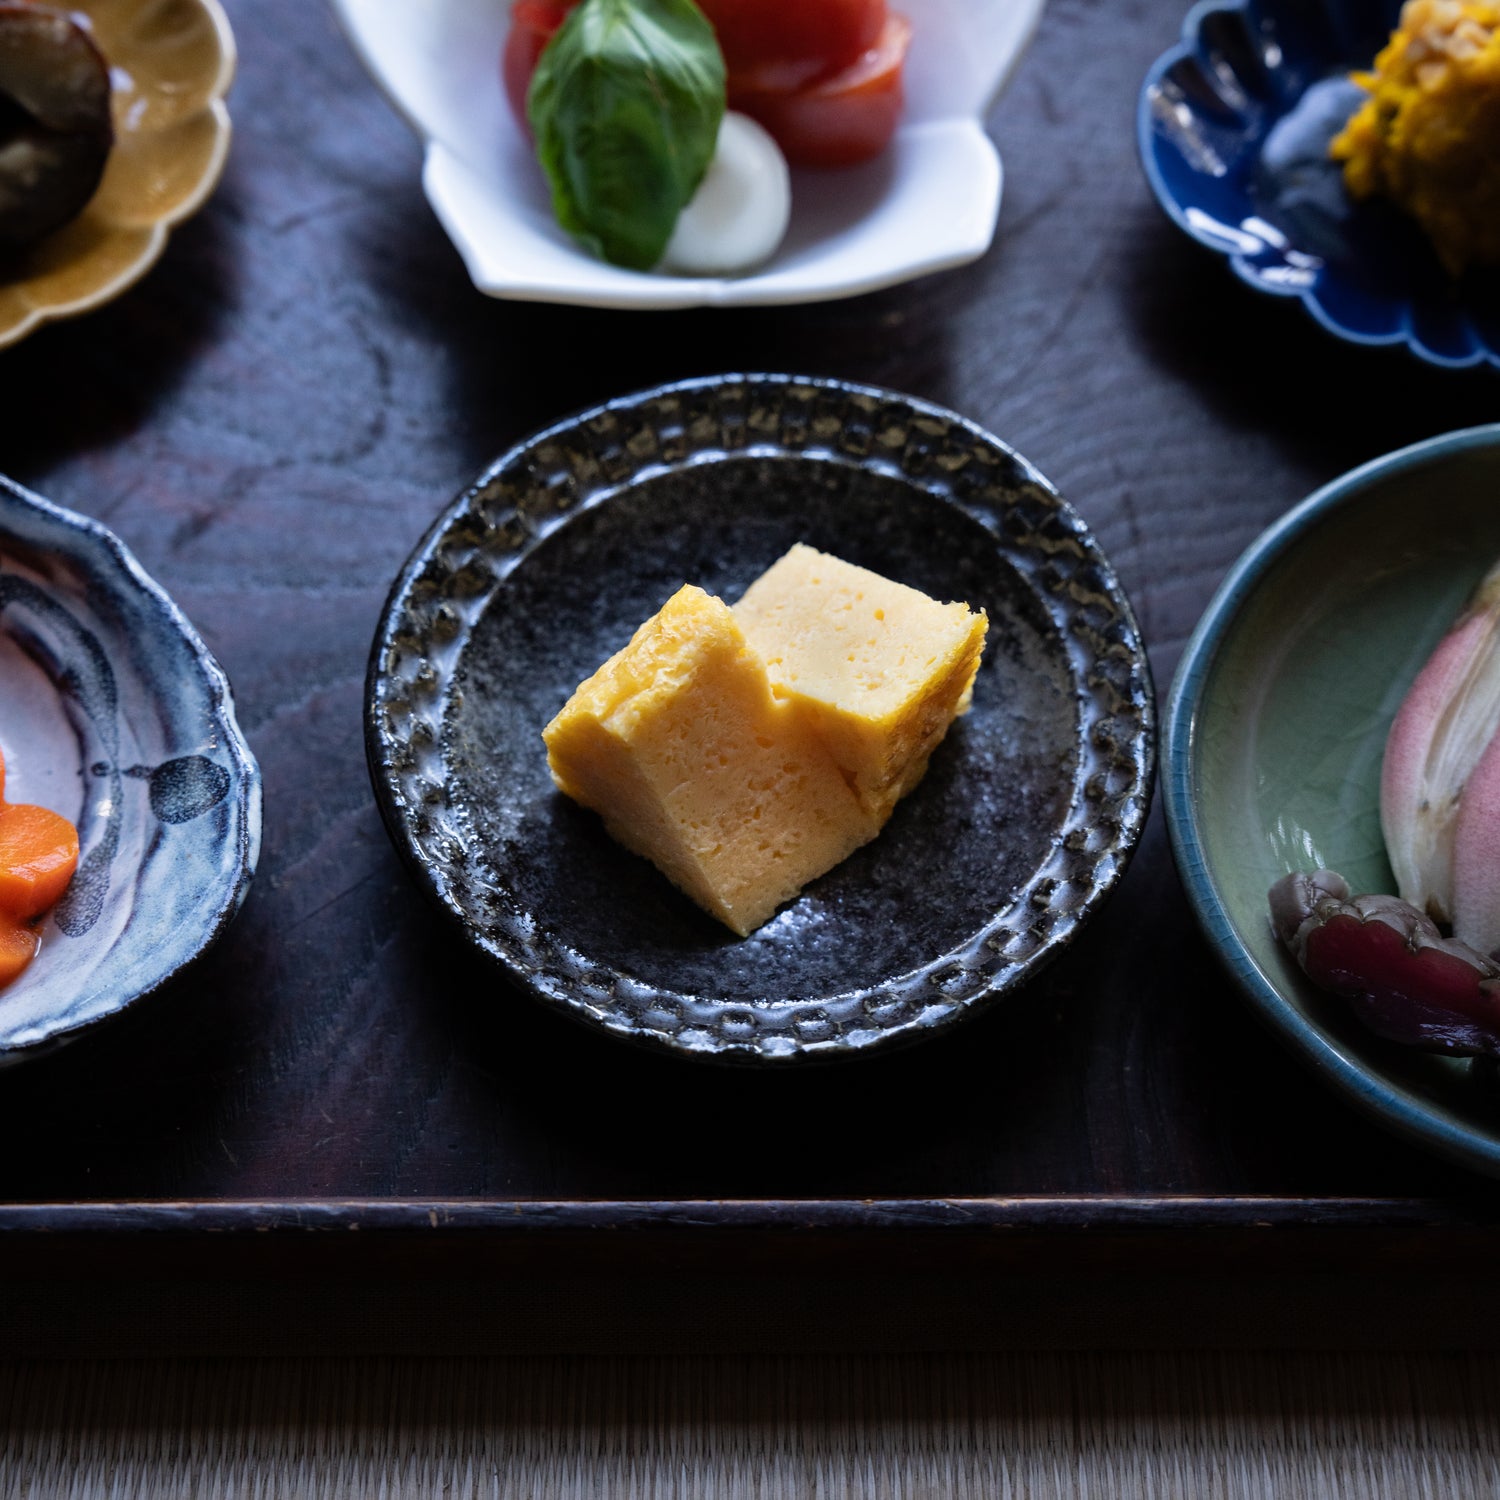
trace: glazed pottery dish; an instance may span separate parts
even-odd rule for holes
[[[1267,888],[1290,870],[1336,869],[1360,892],[1395,892],[1380,831],[1379,786],[1385,736],[1411,682],[1454,620],[1471,589],[1500,554],[1500,424],[1438,437],[1367,464],[1320,490],[1265,533],[1234,567],[1191,639],[1171,692],[1165,746],[1166,806],[1177,863],[1202,928],[1255,1008],[1301,1059],[1352,1102],[1404,1135],[1482,1170],[1500,1174],[1500,1098],[1492,1077],[1464,1061],[1425,1054],[1381,1040],[1355,1019],[1347,1001],[1312,987],[1273,935],[1267,908]]]
[[[172,228],[200,208],[219,179],[229,147],[230,123],[224,100],[234,73],[235,49],[229,23],[217,0],[77,0],[69,9],[83,17],[110,66],[115,139],[99,187],[79,216],[7,263],[0,275],[0,347],[14,343],[45,322],[92,311],[135,284],[161,256]]]
[[[247,893],[261,841],[261,790],[258,768],[238,728],[224,673],[180,611],[108,529],[0,478],[0,649],[5,665],[0,731],[8,800],[43,804],[77,824],[81,859],[71,884],[45,921],[38,957],[0,993],[0,1064],[51,1048],[156,989],[201,954],[228,925]]]
[[[1367,94],[1348,78],[1350,71],[1368,69],[1398,20],[1401,0],[1208,0],[1188,13],[1181,41],[1152,66],[1140,96],[1137,125],[1140,154],[1152,190],[1174,222],[1197,241],[1225,256],[1240,279],[1264,294],[1297,298],[1324,328],[1358,344],[1405,346],[1425,361],[1449,367],[1500,365],[1500,272],[1471,269],[1461,278],[1450,277],[1414,223],[1380,198],[1352,201],[1328,146]]]
[[[499,0],[434,0],[424,5],[391,5],[385,0],[333,0],[358,55],[425,143],[423,190],[480,291],[499,297],[622,308],[790,304],[852,296],[975,259],[989,248],[1002,194],[1000,158],[982,127],[983,114],[1019,59],[1041,14],[1042,0],[905,0],[914,33],[906,67],[906,103],[895,139],[882,157],[854,169],[793,173],[791,228],[781,248],[762,270],[736,278],[682,277],[631,271],[593,259],[558,227],[533,149],[509,111],[500,84],[500,60],[510,7]]]
[[[367,746],[378,800],[396,847],[463,936],[539,999],[618,1035],[659,1048],[738,1061],[779,1063],[856,1052],[931,1035],[1010,994],[1071,940],[1123,873],[1148,808],[1154,756],[1153,687],[1136,623],[1109,565],[1082,521],[1035,470],[994,438],[951,412],[881,390],[780,375],[696,380],[617,400],[537,435],[505,455],[440,517],[398,577],[374,639],[368,688]],[[578,686],[687,580],[731,602],[797,541],[921,590],[987,610],[990,634],[968,714],[960,718],[883,831],[746,938],[734,938],[552,785],[541,731]]]

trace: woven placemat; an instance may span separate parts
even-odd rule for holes
[[[165,1497],[502,1496],[562,1500],[607,1495],[715,1500],[914,1496],[1030,1500],[1137,1497],[1165,1500],[1474,1497],[1500,1495],[1500,1420],[1493,1397],[1500,1360],[1487,1355],[1069,1355],[758,1359],[268,1360],[46,1362],[0,1365],[0,1493],[7,1497]]]

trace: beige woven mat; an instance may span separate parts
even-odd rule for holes
[[[1488,1356],[1028,1356],[670,1360],[101,1362],[0,1365],[0,1413],[6,1436],[0,1467],[3,1497],[331,1497],[336,1496],[691,1497],[695,1500],[823,1500],[827,1497],[943,1496],[1011,1500],[1256,1497],[1464,1500],[1500,1494],[1500,1359]]]

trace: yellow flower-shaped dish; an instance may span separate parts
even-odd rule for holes
[[[115,141],[99,188],[78,217],[21,255],[0,279],[0,349],[18,341],[44,322],[92,311],[136,283],[163,253],[170,229],[197,210],[217,183],[227,155],[232,128],[224,100],[235,69],[235,46],[229,23],[217,0],[76,0],[68,9],[88,19],[94,37],[111,68]]]

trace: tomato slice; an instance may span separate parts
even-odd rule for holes
[[[792,164],[813,167],[844,167],[875,158],[888,145],[898,123],[903,101],[902,71],[911,36],[911,25],[903,15],[888,14],[876,44],[847,68],[802,87],[789,89],[776,86],[776,76],[761,72],[730,74],[729,106],[753,117],[769,131]]]
[[[869,160],[885,149],[896,127],[903,103],[902,70],[912,31],[906,17],[886,11],[886,0],[698,0],[716,30],[727,63],[729,106],[752,116],[770,131],[792,164],[837,168]],[[528,135],[525,97],[541,54],[578,0],[515,0],[502,57],[502,77],[512,112]]]
[[[517,0],[511,10],[511,24],[502,50],[501,71],[506,94],[513,113],[524,131],[531,133],[525,108],[530,81],[543,51],[577,0]]]
[[[818,78],[849,68],[878,43],[887,15],[886,0],[698,0],[699,7],[714,27],[730,74],[759,72],[766,83],[785,89],[801,88]]]

